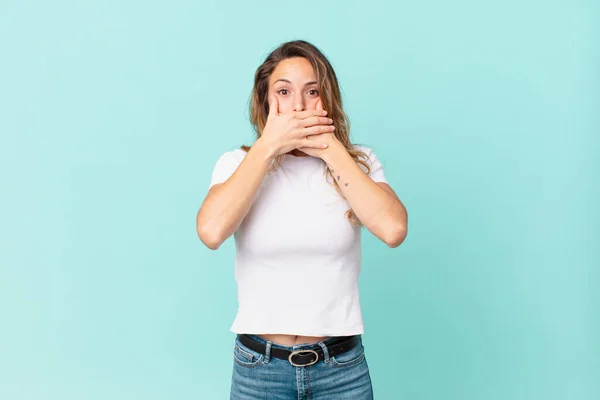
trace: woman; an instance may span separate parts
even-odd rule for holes
[[[405,208],[385,179],[382,165],[370,148],[351,144],[349,137],[349,121],[342,107],[341,94],[334,70],[324,55],[307,41],[298,40],[282,44],[270,54],[256,72],[251,102],[251,120],[258,137],[252,146],[225,152],[216,163],[208,193],[197,215],[197,229],[200,240],[211,249],[216,249],[233,233],[236,246],[235,277],[238,287],[238,311],[231,329],[236,334],[230,399],[372,399],[373,391],[361,338],[364,330],[359,301],[358,278],[361,267],[361,229],[362,225],[390,247],[398,247],[407,235],[407,216]]]

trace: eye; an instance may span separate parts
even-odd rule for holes
[[[287,94],[288,90],[284,88],[283,88],[279,90],[278,93],[283,94],[283,95]],[[286,92],[285,94],[281,92],[284,92],[282,91]]]
[[[317,89],[312,89],[308,91],[310,92],[314,92],[310,94],[314,95],[318,95],[318,93],[319,93]]]

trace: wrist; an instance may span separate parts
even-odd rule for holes
[[[344,154],[349,155],[345,148],[340,142],[336,140],[333,144],[328,145],[330,146],[323,152],[322,160],[329,165],[340,159]]]
[[[270,160],[274,159],[277,154],[277,150],[273,146],[268,143],[261,137],[257,139],[251,149],[256,149],[256,152],[262,156],[266,160],[270,161]]]

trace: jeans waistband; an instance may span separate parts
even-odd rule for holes
[[[292,351],[297,349],[314,348],[318,348],[320,347],[319,343],[321,342],[326,345],[331,342],[339,338],[338,336],[332,336],[334,337],[329,337],[321,341],[312,343],[302,344],[295,345],[291,346],[282,345],[271,342],[271,347],[273,347]],[[245,335],[256,341],[266,345],[267,344],[267,340],[258,335],[254,334],[247,334]],[[355,336],[361,336],[359,335],[350,335],[343,337],[349,338]]]

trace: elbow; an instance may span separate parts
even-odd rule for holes
[[[200,240],[211,250],[216,250],[220,247],[221,243],[220,241],[210,240]]]
[[[207,247],[212,250],[217,250],[223,242],[219,235],[212,230],[207,229],[203,226],[197,226],[197,233],[199,238],[203,244]]]
[[[198,213],[196,217],[196,229],[198,237],[203,244],[207,247],[212,250],[216,250],[220,247],[224,240],[221,234],[219,227],[214,224],[211,219],[206,217],[206,213],[203,213],[202,207]]]
[[[383,241],[385,242],[387,246],[391,248],[395,248],[399,246],[403,243],[406,238],[407,234],[407,230],[405,226],[403,226],[395,230],[386,236]]]

